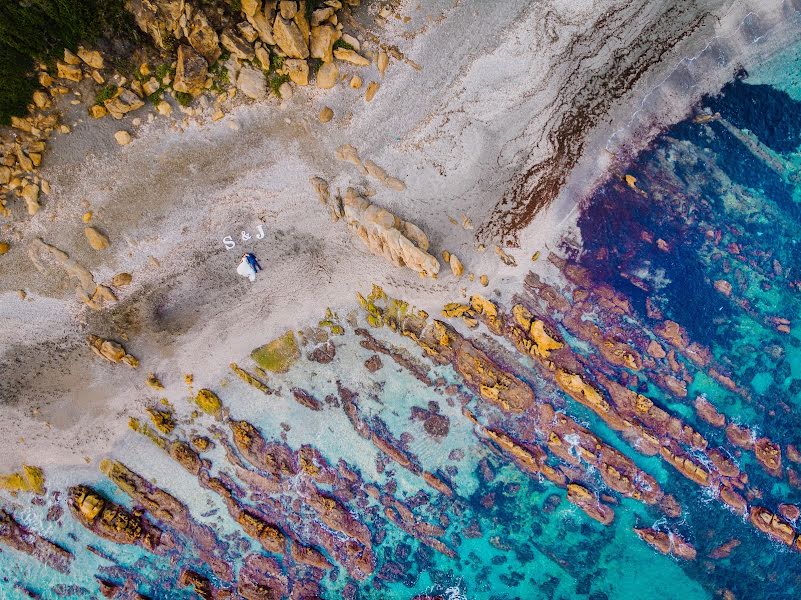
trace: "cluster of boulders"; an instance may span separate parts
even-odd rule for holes
[[[59,123],[56,98],[71,95],[70,103],[76,105],[86,101],[78,85],[85,80],[94,81],[97,96],[87,104],[89,115],[97,119],[109,116],[119,120],[151,101],[160,115],[171,116],[174,104],[163,98],[168,93],[174,96],[182,112],[192,114],[203,112],[213,102],[211,120],[220,120],[224,115],[222,103],[232,100],[238,92],[256,101],[266,98],[270,89],[284,99],[292,95],[292,86],[306,86],[312,81],[320,88],[330,88],[346,77],[341,71],[342,66],[367,67],[374,63],[382,77],[392,56],[399,57],[392,48],[382,48],[372,36],[376,49],[363,53],[361,40],[344,32],[343,21],[361,0],[242,0],[241,12],[230,17],[220,6],[215,11],[205,3],[202,7],[184,0],[127,0],[125,5],[139,27],[151,37],[162,56],[138,62],[133,74],[109,70],[108,61],[99,51],[80,47],[75,53],[67,49],[54,66],[38,65],[38,80],[41,87],[34,93],[27,118],[12,118],[11,129],[0,134],[0,216],[10,217],[6,204],[12,192],[24,200],[28,214],[33,216],[40,210],[40,193],[49,193],[49,185],[38,174],[47,140],[53,132],[69,133],[70,127]],[[127,145],[133,137],[123,129],[114,135],[119,145]],[[370,102],[380,86],[374,80],[368,84],[365,97]],[[350,87],[362,88],[362,77],[350,76]],[[197,109],[187,108],[197,97],[201,106]],[[333,115],[329,108],[321,121],[330,120]],[[136,57],[149,54],[141,48]],[[376,176],[388,177],[377,168]],[[140,119],[133,119],[133,126],[140,125]]]
[[[36,215],[41,208],[40,193],[50,193],[50,184],[38,174],[47,141],[56,131],[65,134],[70,132],[70,126],[60,123],[60,115],[55,106],[59,97],[72,96],[71,104],[81,104],[83,95],[76,85],[85,79],[91,79],[98,85],[106,84],[105,60],[99,51],[79,47],[76,54],[65,48],[62,59],[57,60],[54,68],[43,63],[38,66],[38,82],[40,86],[33,94],[27,117],[11,117],[11,128],[0,132],[0,216],[10,217],[11,213],[7,205],[10,194],[14,193],[24,201],[27,212],[30,216]],[[140,97],[119,85],[108,98],[105,106],[95,105],[89,110],[92,115],[98,117],[109,113],[120,119],[126,113],[144,105]]]
[[[264,100],[270,88],[284,99],[292,95],[292,85],[307,86],[314,75],[316,86],[325,89],[335,86],[340,78],[339,64],[346,63],[358,67],[368,67],[374,59],[382,76],[389,63],[389,54],[383,49],[368,56],[362,54],[359,40],[343,31],[343,12],[360,4],[360,0],[242,0],[240,15],[234,15],[233,21],[219,20],[220,30],[210,25],[210,18],[202,8],[184,0],[164,0],[152,3],[144,0],[128,0],[126,5],[141,29],[149,34],[157,46],[168,51],[177,46],[173,90],[196,97],[213,86],[209,71],[218,61],[224,61],[229,81],[244,95],[255,100]],[[378,88],[377,81],[367,85],[371,100]],[[352,87],[361,87],[361,78],[353,77]]]
[[[354,189],[349,187],[343,197],[331,196],[328,183],[320,177],[312,177],[311,182],[318,194],[321,202],[328,207],[332,219],[337,220],[344,218],[349,227],[354,230],[372,253],[383,257],[396,266],[409,268],[423,276],[437,277],[440,267],[438,260],[428,252],[429,240],[425,233],[418,227],[412,223],[401,219],[387,210],[373,204]]]

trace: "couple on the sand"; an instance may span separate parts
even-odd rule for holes
[[[257,259],[253,253],[246,253],[242,255],[239,265],[237,268],[237,273],[242,276],[247,277],[251,282],[255,282],[256,278],[256,273],[262,270],[262,268]]]

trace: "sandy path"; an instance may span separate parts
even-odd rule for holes
[[[424,280],[368,254],[340,223],[331,224],[308,182],[309,175],[322,175],[336,188],[367,184],[378,192],[372,200],[421,226],[430,235],[436,255],[444,248],[460,255],[468,272],[491,275],[490,291],[505,289],[504,278],[520,276],[499,263],[492,251],[477,254],[475,232],[453,225],[448,218],[468,214],[479,229],[524,167],[543,156],[560,152],[548,135],[589,80],[621,58],[613,50],[626,46],[666,10],[667,2],[531,2],[511,0],[501,10],[492,2],[428,2],[406,29],[396,24],[381,35],[423,66],[422,72],[393,61],[375,101],[366,105],[360,93],[342,85],[332,92],[300,90],[284,108],[275,103],[241,107],[220,122],[192,125],[181,133],[158,121],[140,130],[131,146],[117,148],[111,134],[120,125],[109,120],[79,124],[71,135],[56,139],[43,172],[54,188],[41,213],[15,232],[15,245],[0,269],[0,373],[0,438],[20,441],[0,457],[0,469],[24,462],[73,464],[102,454],[126,429],[127,415],[154,394],[143,384],[148,371],[157,372],[173,401],[184,394],[183,373],[194,373],[198,385],[214,385],[230,363],[287,328],[318,321],[328,306],[345,314],[354,307],[354,291],[368,291],[374,282],[434,314],[444,302],[459,299],[462,287],[479,288],[444,271],[439,281]],[[26,244],[36,236],[68,252],[104,283],[121,270],[134,274],[134,284],[120,293],[120,303],[97,314],[81,308],[67,282],[55,272],[37,273],[26,255]],[[347,142],[408,184],[405,193],[392,192],[362,178],[352,165],[334,160],[334,149]],[[139,371],[100,362],[82,342],[87,333],[127,340],[126,348],[143,361]],[[541,216],[524,234],[521,261],[553,237],[571,206],[569,198]],[[659,64],[668,64],[697,39],[691,38],[666,51],[608,110],[613,113],[659,80]],[[87,248],[80,216],[88,208],[95,212],[94,223],[111,237],[112,249],[99,253]],[[239,256],[246,250],[255,251],[267,269],[253,286],[234,272]],[[620,118],[588,125],[583,134],[595,149],[622,122]],[[715,8],[728,14],[734,2],[686,1],[687,13]],[[585,183],[604,166],[596,151],[582,171]],[[324,104],[333,107],[336,119],[325,126],[316,119]],[[713,35],[716,19],[709,15],[697,30],[698,37]],[[230,234],[238,244],[228,252],[221,240]],[[608,30],[589,31],[605,14]],[[681,40],[681,32],[665,31],[663,38]],[[20,302],[15,290],[26,289],[29,298]],[[372,69],[361,74],[366,81],[379,75]],[[256,241],[257,225],[263,226],[264,238]],[[253,237],[241,243],[242,231]]]

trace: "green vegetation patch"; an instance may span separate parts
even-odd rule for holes
[[[274,72],[278,71],[282,69],[284,65],[284,58],[276,54],[270,54],[270,61],[269,70]]]
[[[136,28],[129,13],[124,8],[124,0],[27,0],[23,2],[15,0],[3,0],[0,4],[0,124],[8,123],[12,115],[21,116],[25,114],[33,92],[38,88],[34,67],[38,61],[54,67],[55,59],[62,58],[64,48],[76,51],[79,44],[91,45],[104,35],[129,38],[136,36]]]
[[[285,74],[283,75],[275,75],[269,78],[269,86],[272,93],[276,96],[280,96],[280,88],[283,83],[290,81],[290,77]]]
[[[118,90],[117,86],[113,85],[107,85],[97,90],[95,97],[95,104],[103,106],[106,101],[113,99],[116,94]]]
[[[193,100],[193,96],[191,94],[182,92],[174,91],[174,95],[176,99],[180,105],[186,107],[190,106]]]
[[[340,38],[334,42],[333,47],[334,50],[338,49],[355,50],[354,46],[344,40]]]

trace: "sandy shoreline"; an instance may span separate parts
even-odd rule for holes
[[[551,143],[573,108],[568,102],[607,69],[615,46],[626,47],[650,25],[663,19],[659,3],[583,2],[509,2],[506,9],[441,1],[427,4],[426,15],[445,15],[430,26],[421,15],[412,24],[419,34],[409,39],[401,25],[392,25],[380,34],[424,68],[419,72],[400,62],[392,63],[376,100],[366,105],[360,94],[342,85],[330,92],[301,89],[283,108],[276,102],[241,107],[218,123],[191,124],[185,131],[173,131],[162,120],[141,128],[132,144],[120,149],[111,136],[118,123],[87,121],[53,144],[42,173],[54,186],[40,215],[15,229],[15,251],[4,257],[0,278],[0,319],[4,322],[0,353],[0,435],[19,442],[0,457],[0,470],[12,469],[24,462],[47,466],[93,463],[128,433],[127,418],[156,395],[144,385],[148,371],[158,373],[171,400],[186,395],[183,373],[194,373],[197,386],[213,385],[226,374],[228,364],[281,332],[320,320],[327,306],[345,315],[355,306],[355,291],[368,292],[373,283],[431,313],[481,286],[445,272],[435,282],[392,267],[368,253],[341,223],[331,224],[307,179],[314,174],[328,179],[334,189],[366,184],[377,191],[372,201],[419,225],[430,236],[435,255],[445,248],[462,258],[467,272],[490,275],[489,293],[510,288],[504,278],[519,279],[526,270],[504,266],[490,248],[478,254],[476,234],[519,174],[562,150]],[[520,250],[510,250],[521,265],[530,265],[530,254],[561,235],[582,188],[606,169],[610,157],[601,150],[625,119],[626,106],[647,93],[679,59],[720,30],[735,29],[749,9],[746,3],[699,1],[685,3],[687,13],[716,10],[725,17],[720,24],[709,11],[693,36],[681,40],[581,131],[585,138],[571,180],[557,201],[520,234]],[[121,294],[119,303],[97,314],[80,307],[68,282],[53,273],[37,274],[27,256],[26,245],[37,237],[70,253],[104,282],[120,271],[132,272],[135,282]],[[362,178],[352,165],[335,160],[334,149],[348,142],[407,184],[406,192],[394,192]],[[88,333],[121,340],[143,363],[137,371],[99,361],[82,340]],[[113,242],[102,255],[86,247],[80,215],[88,208]],[[244,250],[254,250],[267,268],[253,286],[235,274],[236,261]],[[587,26],[604,13],[614,14],[607,31],[589,32]],[[316,114],[327,104],[337,115],[330,124],[319,124]],[[252,238],[228,251],[221,241],[227,235],[240,242],[243,230]],[[450,223],[466,214],[476,226],[472,231]],[[713,91],[729,71],[728,67],[704,83]],[[666,120],[687,109],[674,104]],[[664,40],[683,37],[677,32],[663,31]],[[17,289],[26,289],[27,300],[17,298]],[[260,224],[266,236],[254,240]]]

